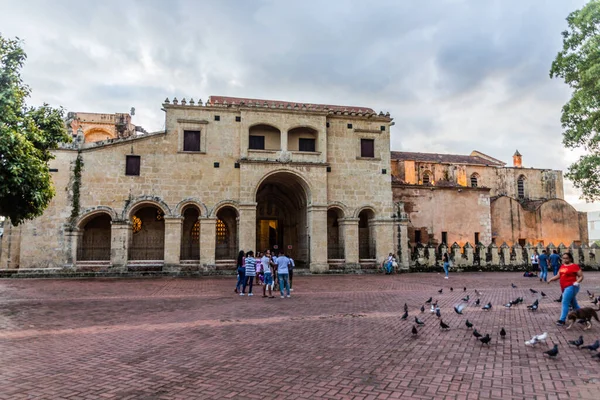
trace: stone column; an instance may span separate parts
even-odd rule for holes
[[[464,264],[460,246],[455,242],[451,247],[452,260],[454,265],[458,267],[458,266],[462,266]]]
[[[257,251],[260,249],[255,249],[256,245],[256,219],[257,203],[244,203],[239,206],[238,236],[239,238],[239,249],[243,249],[246,252],[252,250]],[[279,245],[283,246],[283,243]]]
[[[581,262],[581,260],[579,248],[575,243],[572,243],[569,248],[569,253],[570,251],[573,257],[574,263],[575,264],[580,264]]]
[[[474,256],[474,249],[472,245],[468,242],[464,246],[463,250],[465,258],[465,262],[467,266],[473,266]]]
[[[510,249],[508,245],[505,243],[503,243],[500,248],[501,254],[502,264],[503,266],[507,266],[511,265],[510,253]]]
[[[512,248],[512,252],[514,255],[514,265],[518,266],[522,266],[525,264],[523,260],[523,248],[517,243],[515,243]]]
[[[128,256],[129,240],[131,228],[130,224],[128,220],[113,220],[111,223],[111,254],[110,258],[111,264],[111,269],[124,272],[127,268]]]
[[[338,223],[343,236],[344,250],[346,268],[359,268],[359,255],[358,251],[359,247],[358,230],[359,218],[344,218],[342,219],[338,219]]]
[[[407,220],[401,220],[398,224],[398,248],[396,253],[399,258],[398,262],[399,264],[399,269],[407,271],[410,269],[410,257],[411,255],[408,238],[407,224]]]
[[[437,259],[436,254],[436,248],[432,244],[428,244],[426,248],[427,261],[427,265],[430,267],[435,267]]]
[[[181,236],[182,234],[182,217],[164,217],[165,227],[164,260],[164,271],[179,272],[181,268],[180,267]]]
[[[390,218],[391,219],[381,219],[371,220],[370,222],[373,227],[372,232],[373,230],[375,241],[375,257],[377,261],[377,265],[381,265],[387,258],[391,251],[393,254],[394,249],[393,236],[394,220]]]
[[[75,269],[77,260],[77,251],[79,243],[83,235],[83,233],[80,229],[76,228],[72,228],[69,226],[65,226],[64,233],[65,237],[64,250],[65,255],[64,256],[65,262],[62,268],[69,269]]]
[[[500,259],[497,245],[495,243],[491,243],[488,247],[488,249],[490,256],[490,261],[488,265],[496,267],[500,265]]]
[[[591,267],[592,265],[592,259],[590,255],[590,247],[586,244],[585,243],[581,245],[583,264],[586,266]],[[549,266],[549,270],[552,270],[551,266]]]
[[[215,269],[216,235],[216,225],[217,219],[214,217],[201,218],[199,219],[200,223],[200,265],[206,269]]]
[[[327,261],[327,206],[321,205],[313,205],[308,207],[308,219],[310,243],[310,271],[313,273],[321,273],[327,271],[329,268]]]
[[[479,267],[483,267],[487,266],[488,262],[487,261],[487,249],[480,241],[480,243],[476,245],[476,250],[479,262]]]

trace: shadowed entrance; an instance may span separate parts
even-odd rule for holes
[[[284,252],[290,254],[295,261],[297,266],[304,267],[308,265],[310,259],[307,214],[308,195],[305,182],[292,173],[280,172],[270,176],[263,181],[257,191],[256,242],[256,251],[262,251],[269,249],[276,252]]]

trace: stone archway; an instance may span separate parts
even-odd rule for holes
[[[200,213],[199,209],[193,205],[189,205],[184,208],[182,214],[183,216],[180,255],[180,260],[191,261],[198,261],[200,258],[200,242],[199,238],[200,234],[200,220],[199,222]]]
[[[111,249],[111,217],[109,214],[102,212],[91,217],[82,227],[82,234],[77,247],[77,261],[109,261]]]
[[[309,200],[309,192],[307,184],[297,175],[284,171],[271,174],[261,182],[256,192],[257,209],[256,214],[256,251],[263,251],[268,249],[272,251],[289,253],[294,260],[297,266],[304,267],[309,265],[310,259],[310,245],[308,231],[308,218],[307,207]]]
[[[224,206],[217,211],[216,216],[217,218],[215,231],[216,237],[215,260],[235,260],[238,252],[238,213],[236,209],[230,206]],[[249,249],[244,250],[248,251]]]
[[[359,222],[359,260],[371,260],[376,258],[376,249],[374,237],[374,227],[372,223],[375,216],[373,211],[369,209],[364,209],[358,214]]]
[[[156,206],[145,204],[133,212],[131,218],[131,239],[128,259],[134,261],[164,261],[165,226],[164,219],[164,214],[162,210]]]
[[[327,258],[330,260],[339,260],[344,259],[344,244],[342,231],[340,228],[339,220],[344,217],[342,210],[338,208],[330,208],[327,212]]]

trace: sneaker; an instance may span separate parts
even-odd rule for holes
[[[448,276],[443,277],[446,279],[449,279]]]
[[[242,292],[239,293],[240,296],[244,296],[245,294]]]
[[[565,321],[561,320],[557,320],[559,321],[556,321],[556,325],[560,326],[564,326],[565,325]]]
[[[290,287],[290,291],[293,291],[295,289],[291,288]]]
[[[281,297],[283,300],[284,296],[283,295],[279,297]]]
[[[253,293],[249,293],[248,296],[253,296]]]
[[[287,298],[290,298],[292,296],[288,295],[287,294]]]

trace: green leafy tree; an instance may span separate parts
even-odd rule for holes
[[[28,107],[25,102],[30,93],[29,87],[22,82],[20,71],[26,58],[19,39],[6,39],[0,35],[0,215],[10,218],[12,224],[17,225],[25,220],[34,218],[41,215],[55,194],[47,162],[53,158],[50,150],[56,149],[59,143],[70,141],[63,119],[64,110],[52,108],[46,104],[37,108]]]
[[[570,166],[566,177],[572,180],[575,187],[582,190],[582,197],[588,201],[600,200],[600,0],[592,0],[581,9],[573,12],[567,17],[568,29],[562,33],[563,39],[563,47],[552,64],[550,72],[550,78],[562,78],[573,90],[571,98],[562,110],[563,143],[568,149],[582,148],[587,152],[579,160]]]

